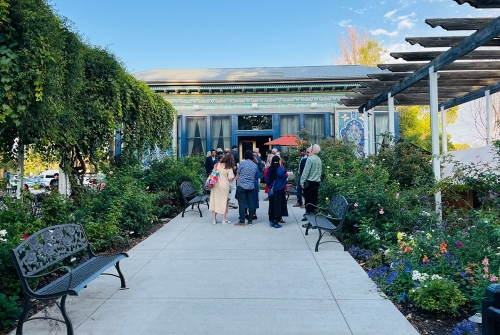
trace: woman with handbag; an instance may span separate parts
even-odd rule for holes
[[[235,167],[235,162],[233,157],[230,153],[222,156],[219,162],[213,168],[219,170],[219,175],[217,181],[210,191],[210,201],[209,206],[212,211],[212,224],[217,224],[217,215],[218,213],[222,214],[222,224],[225,225],[231,223],[226,217],[228,210],[228,199],[230,187],[230,183],[234,178],[233,170]]]
[[[282,216],[288,216],[287,204],[285,192],[285,188],[287,183],[287,176],[288,174],[285,168],[281,165],[281,161],[280,157],[276,155],[272,159],[270,168],[266,176],[266,185],[270,188],[268,193],[269,197],[269,223],[271,227],[278,228],[283,227],[278,223],[282,222]]]

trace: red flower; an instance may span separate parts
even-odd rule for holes
[[[164,199],[160,199],[159,201],[160,205],[164,205],[165,201]]]
[[[29,236],[28,234],[23,234],[22,238],[23,236],[23,240],[27,239]]]

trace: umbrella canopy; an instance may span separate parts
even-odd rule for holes
[[[291,134],[287,134],[280,137],[266,143],[263,144],[266,145],[270,145],[289,146],[297,146],[297,137]]]

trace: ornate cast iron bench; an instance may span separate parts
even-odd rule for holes
[[[197,192],[189,181],[185,181],[180,185],[180,190],[182,197],[184,201],[184,208],[182,213],[182,217],[184,217],[185,212],[188,207],[191,206],[191,209],[194,209],[194,205],[196,205],[201,217],[202,217],[202,213],[199,206],[204,203],[209,207],[209,195],[200,195],[198,191]]]
[[[119,277],[121,282],[121,289],[126,289],[125,279],[119,267],[119,261],[129,255],[122,252],[117,254],[97,256],[92,250],[82,226],[78,224],[66,224],[46,228],[31,235],[16,248],[10,250],[14,263],[22,284],[25,295],[23,310],[18,322],[16,334],[22,334],[24,322],[36,319],[50,319],[65,323],[67,328],[67,334],[74,334],[72,324],[65,307],[67,295],[75,296],[92,281],[102,274]],[[57,304],[61,312],[63,320],[50,317],[34,317],[26,319],[31,306],[30,299],[45,300],[57,299],[61,296],[61,302]],[[89,257],[83,263],[72,268],[63,264],[70,264],[77,254]],[[51,282],[40,287],[32,287],[37,278],[39,284],[47,279],[56,279]],[[103,272],[112,266],[116,268],[118,275]],[[115,236],[122,241],[124,247],[126,242],[121,236]]]
[[[308,235],[309,229],[318,229],[319,233],[319,237],[315,247],[315,252],[318,252],[318,247],[320,243],[335,242],[337,241],[328,241],[320,242],[325,232],[329,232],[333,234],[338,233],[339,242],[344,246],[344,251],[347,251],[342,234],[342,228],[349,205],[344,196],[340,195],[335,195],[331,200],[328,208],[325,208],[314,206],[323,211],[327,214],[317,213],[319,214],[306,214],[305,217],[307,219],[308,223],[304,225],[306,229],[305,235]]]

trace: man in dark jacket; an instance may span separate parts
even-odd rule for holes
[[[300,183],[300,177],[304,169],[308,155],[310,150],[303,147],[300,151],[301,159],[299,164],[299,168],[298,172],[296,190],[297,188],[297,203],[292,206],[294,207],[299,207],[304,208],[302,196],[302,189]]]
[[[208,176],[209,175],[212,171],[216,162],[217,162],[216,151],[215,149],[211,149],[210,154],[211,155],[206,158],[204,166]]]

